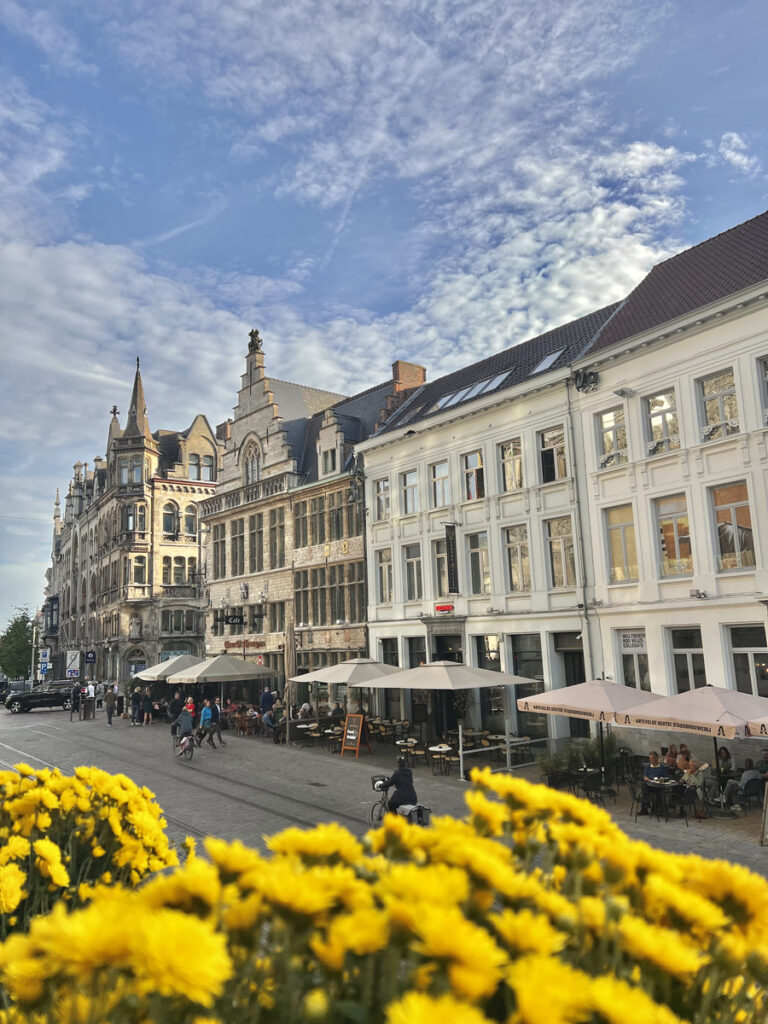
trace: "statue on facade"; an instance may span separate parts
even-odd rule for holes
[[[249,333],[250,342],[249,343],[249,352],[262,352],[262,341],[258,329],[253,328]]]
[[[142,627],[141,620],[138,616],[132,615],[129,620],[129,638],[140,638],[142,633]]]

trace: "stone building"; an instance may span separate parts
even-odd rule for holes
[[[362,490],[354,471],[353,446],[371,433],[424,378],[423,368],[402,362],[394,363],[392,379],[352,397],[267,377],[259,332],[252,330],[234,418],[217,428],[217,434],[226,444],[217,494],[200,505],[206,540],[206,575],[210,596],[207,625],[209,653],[239,654],[273,669],[272,685],[281,689],[287,676],[366,654],[367,649]],[[324,701],[330,694],[315,695]]]
[[[62,517],[58,490],[55,501],[52,561],[48,576],[44,609],[44,644],[52,649],[51,677],[66,678],[66,652],[73,652],[81,677],[126,683],[134,672],[179,653],[204,654],[205,598],[200,569],[202,555],[197,503],[215,492],[221,449],[205,416],[197,415],[186,431],[150,430],[138,361],[125,428],[120,427],[117,408],[113,406],[105,457],[96,457],[92,467],[77,461],[67,492]]]

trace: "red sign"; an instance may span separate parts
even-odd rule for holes
[[[441,604],[435,606],[435,613],[449,613],[454,611],[454,604]]]

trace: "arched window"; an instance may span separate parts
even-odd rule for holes
[[[205,481],[211,481],[215,480],[215,472],[214,457],[211,455],[207,455],[202,457],[202,464],[201,479]]]
[[[187,578],[190,583],[195,582],[196,575],[197,571],[197,562],[196,558],[192,557],[187,559]]]
[[[144,584],[147,582],[146,577],[146,557],[142,555],[134,557],[133,572],[133,582],[136,584]]]
[[[175,504],[169,502],[163,506],[163,533],[167,535],[171,535],[175,537],[178,533],[178,510]]]
[[[197,511],[195,506],[190,505],[185,508],[184,519],[184,531],[186,535],[194,536],[197,531]]]
[[[260,473],[260,457],[258,449],[253,442],[248,448],[245,454],[244,465],[244,481],[246,485],[254,483],[259,479]]]
[[[188,478],[191,480],[200,480],[200,454],[191,454],[188,459]]]
[[[162,581],[163,585],[171,585],[171,566],[172,564],[170,556],[164,556],[162,560]]]
[[[186,561],[184,557],[174,557],[173,574],[173,584],[183,584],[185,581],[185,575]]]
[[[146,532],[146,506],[142,504],[136,506],[136,531],[142,534]]]
[[[131,504],[125,507],[124,520],[124,530],[128,533],[133,533],[135,526],[135,506]]]

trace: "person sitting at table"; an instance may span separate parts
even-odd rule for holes
[[[664,763],[667,768],[676,768],[678,749],[677,745],[671,744],[664,758]]]
[[[312,709],[310,703],[306,701],[300,706],[298,718],[307,718],[311,717],[312,713]]]
[[[700,819],[707,819],[704,786],[704,771],[700,763],[694,759],[690,759],[688,769],[684,770],[681,781],[684,785],[695,787],[697,796],[696,813],[696,817]]]
[[[728,780],[723,791],[724,801],[733,811],[740,811],[741,807],[738,801],[747,783],[755,779],[762,779],[761,773],[755,768],[753,759],[745,759],[745,767],[738,782],[733,779]]]
[[[283,700],[280,698],[278,690],[273,691],[273,709],[283,710],[285,706]]]
[[[732,760],[728,749],[723,746],[718,749],[718,764],[721,772],[727,772],[731,770],[732,766]]]
[[[641,808],[638,815],[644,816],[649,814],[649,807],[656,795],[648,788],[647,784],[668,776],[668,771],[665,765],[660,764],[659,753],[653,749],[649,754],[649,760],[643,771],[643,793],[645,798],[641,803]]]
[[[274,735],[277,725],[274,709],[270,708],[266,710],[262,716],[262,723],[268,735]]]
[[[692,762],[690,751],[686,744],[682,743],[679,746],[679,750],[676,763],[677,769],[683,772],[687,771],[691,768]]]
[[[330,713],[330,717],[334,718],[341,717],[344,715],[343,709],[337,700],[333,705]]]
[[[763,748],[761,754],[760,758],[754,767],[759,772],[761,776],[765,776],[768,771],[768,748]]]

